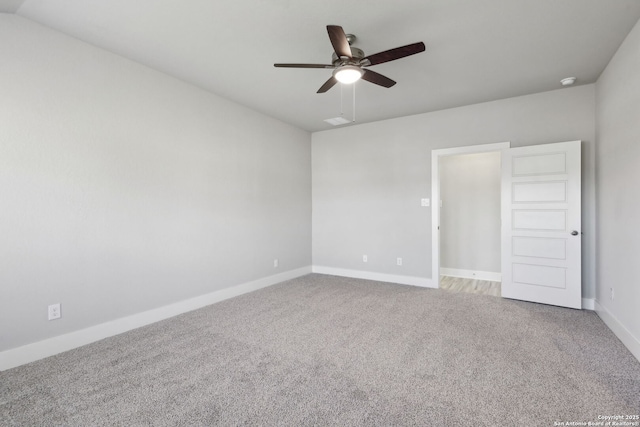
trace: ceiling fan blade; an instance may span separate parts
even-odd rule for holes
[[[317,92],[318,93],[324,93],[326,92],[336,84],[338,83],[338,80],[334,77],[333,76],[323,84]]]
[[[342,27],[333,25],[328,25],[327,29],[330,40],[335,52],[338,57],[345,57],[352,58],[352,52],[345,33]]]
[[[364,70],[364,74],[362,75],[362,79],[370,82],[384,87],[389,88],[396,84],[396,82],[383,75],[373,71],[366,69],[368,70]]]
[[[415,54],[425,51],[425,46],[423,42],[416,43],[400,47],[381,52],[365,57],[361,62],[361,63],[368,59],[369,65],[375,65],[395,60]]]
[[[318,64],[298,64],[282,63],[281,63],[274,64],[274,67],[291,68],[313,68],[332,69],[336,67],[332,65]]]

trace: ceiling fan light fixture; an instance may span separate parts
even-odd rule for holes
[[[338,81],[344,84],[351,84],[355,82],[361,78],[364,72],[360,67],[353,65],[344,65],[334,70],[333,75]]]
[[[310,64],[278,63],[274,64],[275,67],[292,68],[306,68],[333,69],[331,77],[318,89],[317,93],[325,93],[338,83],[351,84],[361,79],[379,86],[387,88],[394,86],[396,82],[385,76],[368,69],[363,68],[388,62],[407,57],[425,51],[425,44],[421,42],[415,43],[376,53],[367,57],[361,49],[350,46],[356,37],[345,33],[342,27],[334,25],[328,25],[327,30],[333,50],[331,64]]]

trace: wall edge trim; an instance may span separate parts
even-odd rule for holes
[[[585,310],[589,310],[594,311],[595,309],[595,299],[591,298],[582,298],[582,309]]]
[[[314,273],[362,279],[371,280],[415,286],[429,288],[433,288],[438,287],[433,283],[432,279],[412,276],[395,275],[383,273],[338,268],[314,265],[312,268],[312,272]]]
[[[207,294],[177,302],[164,306],[109,321],[93,326],[0,352],[0,372],[45,358],[141,327],[247,293],[252,292],[288,280],[310,274],[312,270],[311,266],[307,266],[221,289]]]
[[[632,334],[611,312],[604,307],[596,300],[594,300],[595,304],[595,310],[597,314],[605,324],[618,338],[640,363],[640,339]]]

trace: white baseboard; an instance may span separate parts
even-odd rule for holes
[[[0,371],[15,367],[41,359],[88,344],[112,336],[122,333],[187,312],[191,311],[237,296],[311,273],[312,268],[308,266],[223,289],[204,295],[104,323],[84,329],[30,344],[0,352]]]
[[[436,286],[431,279],[412,276],[405,276],[380,273],[355,270],[337,268],[321,266],[313,266],[312,269],[313,273],[332,275],[346,277],[371,280],[394,283],[431,288],[435,288]]]
[[[582,298],[582,309],[585,310],[591,310],[591,311],[595,310],[595,299],[591,298]]]
[[[640,362],[640,339],[632,334],[613,314],[596,301],[595,302],[595,311],[605,324],[620,340],[629,350],[635,357]]]
[[[462,278],[482,280],[490,281],[501,282],[501,273],[497,272],[491,272],[471,270],[448,268],[440,267],[440,275]]]

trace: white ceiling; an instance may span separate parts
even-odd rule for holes
[[[25,0],[0,0],[0,13],[15,13],[23,2]]]
[[[274,62],[329,63],[332,50],[325,28],[327,24],[339,25],[359,38],[354,45],[369,54],[420,41],[426,43],[426,52],[370,68],[397,81],[397,86],[387,89],[359,81],[356,92],[357,123],[368,122],[556,89],[563,77],[576,76],[579,84],[594,83],[625,37],[640,17],[640,1],[636,0],[310,0],[91,0],[0,0],[0,12],[15,13],[164,72],[309,131],[333,128],[324,119],[339,116],[342,91],[338,85],[323,95],[315,92],[330,76],[331,69],[274,69]],[[351,90],[344,88],[345,114],[351,115]]]

